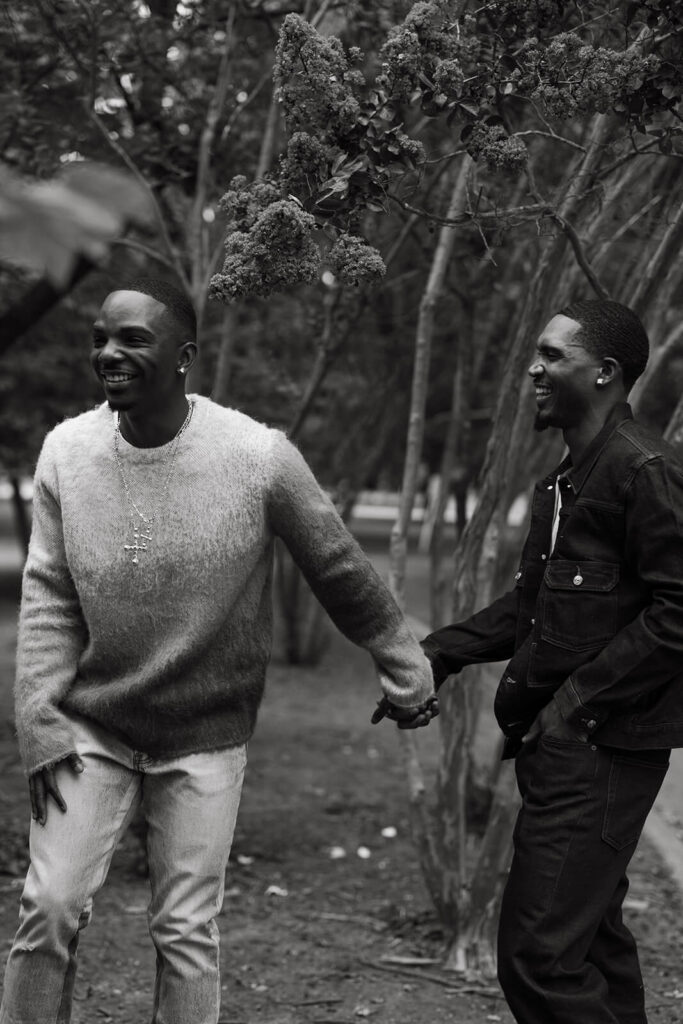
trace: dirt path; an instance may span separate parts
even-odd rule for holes
[[[446,940],[429,904],[410,841],[397,736],[393,727],[368,725],[375,695],[367,657],[336,638],[320,669],[294,671],[274,664],[256,735],[250,746],[248,773],[228,877],[225,906],[220,918],[224,993],[222,1024],[355,1024],[367,1018],[382,1024],[472,1024],[493,1021],[513,1024],[495,985],[486,992],[470,992],[461,980],[440,970]],[[131,835],[116,856],[109,879],[95,903],[94,920],[83,937],[74,1024],[142,1024],[149,1020],[154,962],[146,927],[147,882],[134,873],[139,850]],[[683,1024],[683,969],[680,964],[680,907],[676,892],[649,846],[636,854],[628,918],[640,941],[652,1024]],[[4,783],[1,807],[5,829],[0,851],[0,942],[5,951],[12,937],[21,878],[6,872],[22,871],[26,809],[24,783],[7,730],[0,743]],[[412,956],[437,961],[421,968],[398,967],[381,958]],[[426,761],[434,763],[434,736],[428,729],[420,736]],[[6,710],[7,662],[5,657],[0,700]]]

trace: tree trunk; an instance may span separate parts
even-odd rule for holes
[[[470,913],[466,917],[462,928],[449,952],[445,968],[460,971],[470,969],[485,977],[496,977],[495,947],[499,904],[506,881],[512,854],[510,837],[519,807],[519,800],[513,762],[503,762],[499,771],[485,833],[482,838],[469,892]]]
[[[416,336],[411,400],[403,479],[398,517],[392,529],[390,544],[390,588],[401,607],[404,603],[405,574],[408,536],[417,485],[417,479],[424,432],[424,420],[435,310],[441,292],[456,236],[456,228],[451,225],[443,225],[440,230],[427,283],[421,299]],[[471,162],[469,157],[464,157],[454,177],[446,218],[452,220],[463,210],[466,199],[466,184]]]
[[[222,317],[222,334],[214,377],[212,399],[216,402],[225,406],[229,405],[232,364],[232,358],[237,319],[237,314],[235,306],[225,306]]]
[[[442,289],[457,232],[453,226],[445,225],[440,230],[427,283],[421,301],[416,334],[414,367],[403,479],[398,517],[391,531],[389,585],[400,607],[406,602],[404,592],[408,534],[417,485],[417,478],[422,447],[426,398],[435,310]],[[410,802],[413,831],[420,854],[424,876],[435,904],[440,908],[448,893],[444,894],[442,880],[433,868],[441,859],[433,844],[433,837],[424,800],[419,796],[425,789],[414,735],[407,730],[399,734],[408,777],[411,797]],[[465,156],[454,176],[446,217],[453,220],[462,210],[466,200],[466,187],[470,164],[470,158]]]
[[[462,495],[462,466],[458,466],[458,457],[466,450],[470,424],[469,397],[472,378],[472,352],[470,344],[472,319],[468,309],[465,329],[460,330],[457,344],[456,365],[453,381],[449,419],[440,468],[440,487],[437,499],[430,548],[430,576],[431,628],[436,629],[446,624],[449,619],[447,608],[447,592],[450,575],[448,571],[444,550],[445,514],[450,495],[454,493],[456,500],[456,533],[463,527],[464,510],[457,505],[458,497]]]
[[[9,479],[12,490],[12,502],[17,536],[25,558],[27,557],[31,528],[30,521],[26,505],[20,490],[20,481],[16,476],[12,475]]]
[[[658,246],[641,274],[638,286],[634,294],[629,297],[629,305],[639,316],[643,316],[651,301],[658,287],[662,285],[676,263],[676,259],[683,243],[683,202],[680,202],[674,216]]]

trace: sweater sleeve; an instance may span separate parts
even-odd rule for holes
[[[349,639],[369,652],[376,663],[384,693],[396,704],[405,707],[421,703],[434,691],[431,667],[389,591],[341,520],[333,504],[321,489],[300,453],[280,431],[273,431],[267,503],[269,521],[273,532],[282,539],[316,596],[335,624]]]
[[[75,750],[70,724],[60,709],[60,702],[71,686],[85,642],[86,632],[78,598],[66,560],[56,466],[53,452],[54,438],[50,434],[43,445],[34,477],[33,523],[28,555],[23,575],[15,687],[15,714],[20,753],[25,770],[29,774],[54,764]]]

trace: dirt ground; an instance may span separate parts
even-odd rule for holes
[[[250,745],[248,770],[221,915],[223,986],[222,1024],[356,1024],[366,1018],[381,1024],[472,1024],[490,1021],[513,1022],[495,983],[475,987],[441,968],[447,940],[430,906],[409,837],[404,777],[395,729],[386,723],[373,728],[368,721],[376,696],[367,657],[336,637],[319,669],[294,670],[274,663],[256,735]],[[150,1019],[154,959],[146,928],[147,882],[136,871],[140,847],[130,834],[116,855],[109,878],[96,900],[93,922],[82,938],[73,1024],[143,1024]],[[640,943],[651,1024],[683,1023],[683,966],[680,959],[681,901],[652,848],[642,843],[634,858],[627,918]],[[3,828],[0,840],[0,945],[3,963],[11,941],[24,867],[28,803],[8,719],[14,608],[8,603],[0,607],[0,806]],[[433,760],[434,738],[426,729],[420,739],[427,761]],[[433,961],[416,967],[396,963],[397,957]]]

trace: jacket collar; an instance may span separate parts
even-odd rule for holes
[[[551,474],[550,478],[555,479],[559,476],[564,475],[570,484],[575,494],[579,492],[593,467],[611,436],[620,424],[627,420],[633,420],[633,413],[629,404],[625,402],[616,404],[610,412],[602,428],[588,445],[575,465],[571,463],[571,458],[568,454]]]

